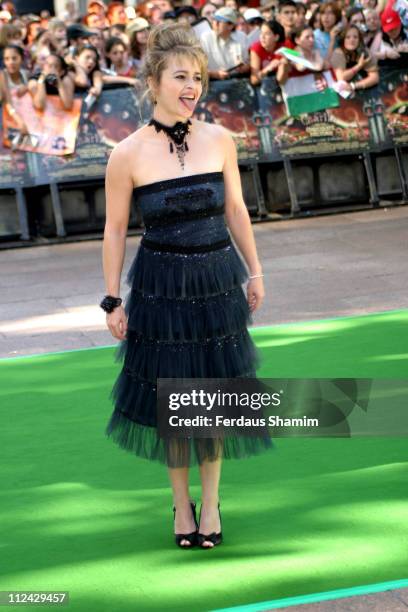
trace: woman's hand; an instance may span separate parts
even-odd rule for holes
[[[23,84],[24,85],[19,85],[15,90],[16,95],[20,98],[20,97],[24,96],[28,89],[27,85]]]
[[[97,87],[93,86],[88,90],[88,93],[96,97],[100,97],[98,96],[102,93],[101,92]]]
[[[395,49],[390,47],[390,48],[386,50],[385,54],[384,59],[398,59],[400,56],[399,52]]]
[[[329,33],[330,37],[331,40],[335,40],[340,33],[342,28],[341,23],[342,22],[335,24],[331,29]]]
[[[371,60],[370,56],[367,57],[362,54],[361,55],[357,63],[361,70],[368,62],[369,64],[370,58]]]
[[[281,60],[277,58],[272,60],[261,70],[261,74],[263,77],[268,76],[268,73],[276,70],[281,62]]]
[[[123,341],[126,337],[127,327],[127,318],[122,304],[114,309],[111,313],[106,313],[106,319],[107,325],[112,335],[116,338]]]
[[[265,294],[263,280],[261,276],[257,278],[249,279],[247,287],[247,300],[251,313],[258,309],[261,305],[263,301]]]

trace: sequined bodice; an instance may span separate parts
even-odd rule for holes
[[[187,246],[202,245],[210,244],[228,238],[229,234],[224,217],[224,188],[223,173],[219,171],[198,174],[160,181],[138,187],[134,191],[137,203],[140,207],[145,228],[144,237],[162,243]]]

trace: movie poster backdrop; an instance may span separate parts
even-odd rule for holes
[[[246,78],[210,82],[209,94],[196,106],[195,118],[224,125],[236,141],[239,163],[280,161],[284,157],[311,157],[317,154],[330,156],[370,150],[375,152],[408,144],[408,63],[405,57],[396,61],[380,62],[380,83],[376,87],[360,92],[352,98],[341,99],[339,107],[295,117],[287,115],[280,88],[273,76],[265,79],[259,87],[253,87]],[[5,135],[0,121],[0,186],[20,185],[28,186],[98,179],[103,179],[108,158],[113,146],[142,125],[152,113],[149,103],[142,95],[141,89],[126,86],[104,90],[96,103],[89,109],[85,103],[81,105],[74,152],[66,155],[46,154],[18,150]]]

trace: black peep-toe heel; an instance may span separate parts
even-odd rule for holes
[[[220,533],[213,532],[207,535],[203,534],[199,532],[197,534],[197,541],[198,545],[202,548],[206,548],[210,549],[222,543],[222,525],[220,507],[220,503],[218,503],[218,509],[220,521]],[[203,546],[204,541],[208,541],[213,543],[213,546]],[[201,505],[200,510],[199,523],[201,518],[201,510],[202,506]]]
[[[197,542],[198,525],[196,515],[196,503],[191,501],[190,500],[190,505],[192,510],[194,521],[196,526],[196,530],[188,534],[176,533],[175,536],[175,541],[177,545],[182,548],[192,548]],[[182,544],[181,543],[182,540],[186,540],[190,542],[190,545]],[[176,508],[173,504],[174,521],[175,520]]]

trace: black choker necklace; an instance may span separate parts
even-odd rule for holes
[[[155,127],[156,132],[164,131],[169,140],[170,146],[170,153],[174,153],[173,141],[175,145],[179,161],[183,170],[184,170],[184,160],[185,152],[189,150],[186,140],[186,137],[189,133],[189,126],[193,124],[189,119],[185,122],[178,121],[171,127],[164,125],[152,117],[148,125],[151,125]]]

